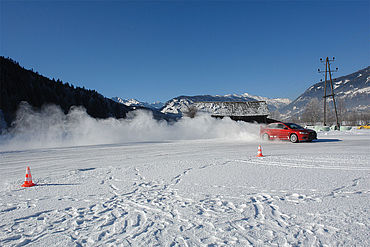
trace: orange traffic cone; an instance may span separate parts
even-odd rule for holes
[[[25,181],[23,185],[21,186],[24,187],[31,187],[36,185],[32,182],[32,178],[29,166],[27,166],[26,170]]]
[[[261,144],[260,146],[259,144],[258,149],[257,156],[255,157],[264,157],[262,154]]]

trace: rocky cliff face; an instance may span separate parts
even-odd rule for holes
[[[271,99],[264,97],[258,96],[254,96],[246,93],[241,95],[230,95],[218,96],[220,95],[213,96],[209,95],[187,96],[181,96],[174,98],[166,103],[164,107],[161,110],[161,112],[166,113],[181,114],[188,111],[190,106],[194,103],[201,102],[239,102],[262,101],[266,101],[269,110],[273,111],[289,104],[291,100],[287,99],[283,99],[279,98],[275,99]]]

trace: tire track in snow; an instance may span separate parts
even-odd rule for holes
[[[0,234],[0,244],[20,245],[38,241],[51,234],[56,234],[67,236],[70,242],[78,246],[105,245],[119,245],[128,246],[132,245],[147,246],[159,245],[163,246],[194,246],[207,245],[211,246],[250,245],[270,245],[274,243],[288,244],[299,244],[294,238],[288,239],[293,233],[298,239],[309,238],[311,244],[318,244],[321,238],[331,239],[331,233],[320,230],[320,236],[314,231],[309,232],[306,228],[298,226],[292,217],[282,213],[277,205],[280,200],[266,193],[257,193],[249,198],[229,199],[216,195],[212,197],[205,195],[200,199],[184,198],[177,193],[176,186],[191,172],[196,169],[184,169],[168,181],[149,181],[143,176],[138,167],[133,170],[137,178],[135,187],[131,192],[124,191],[115,185],[109,167],[108,172],[102,174],[104,183],[110,189],[112,196],[101,201],[96,202],[86,207],[68,207],[63,210],[41,211],[22,218],[14,219],[13,224],[3,226],[2,230],[11,235],[5,238]],[[284,196],[285,199],[296,199],[298,204],[302,202],[299,195]],[[225,165],[232,161],[228,161],[218,164],[212,164],[205,167],[210,168],[215,165]],[[204,166],[197,169],[205,169]]]
[[[358,177],[360,178],[353,179],[350,184],[339,187],[332,190],[332,192],[324,196],[325,197],[348,197],[348,195],[353,194],[368,194],[370,191],[368,190],[360,190],[356,189],[360,183],[360,181],[365,180],[365,178],[363,177]]]
[[[290,162],[285,161],[287,160],[277,162],[273,160],[269,159],[265,160],[263,160],[269,157],[265,157],[259,160],[233,160],[236,162],[240,162],[247,163],[253,165],[263,165],[268,166],[285,167],[294,168],[315,169],[324,169],[333,170],[354,171],[370,171],[370,168],[366,167],[354,167],[334,166],[316,165],[312,165],[301,160],[295,160],[291,159]]]

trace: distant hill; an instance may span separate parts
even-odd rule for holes
[[[6,58],[0,56],[0,117],[2,114],[8,126],[14,120],[16,112],[20,102],[25,101],[35,108],[39,108],[45,104],[54,104],[60,106],[63,111],[67,113],[72,105],[81,106],[86,108],[88,114],[95,118],[109,118],[107,117],[123,118],[133,108],[117,103],[110,99],[106,98],[94,90],[88,90],[84,88],[76,87],[68,83],[64,83],[58,79],[58,80],[47,78],[34,71],[25,69],[12,59]]]
[[[137,101],[136,99],[132,99],[126,100],[119,97],[113,97],[112,100],[116,102],[127,106],[133,109],[134,110],[147,110],[151,111],[152,114],[155,119],[160,120],[164,119],[162,120],[170,121],[170,122],[178,120],[180,116],[178,114],[166,113],[161,112],[160,109],[163,107],[164,103],[160,102],[150,103]]]
[[[119,97],[112,97],[114,98],[110,98],[114,101],[128,106],[137,106],[149,108],[154,109],[161,109],[164,105],[164,103],[160,102],[156,102],[152,103],[142,102],[135,99],[123,99]]]
[[[343,107],[350,112],[370,112],[370,66],[366,68],[345,76],[336,78],[333,84],[336,102]],[[324,90],[324,82],[318,82],[309,88],[290,104],[279,109],[282,119],[288,119],[294,116],[299,116],[303,114],[306,106],[311,100],[316,99],[320,102],[320,107],[322,106],[321,102],[323,102]],[[328,99],[328,106],[332,105],[332,100],[330,96]],[[331,89],[328,83],[327,94],[331,94]]]

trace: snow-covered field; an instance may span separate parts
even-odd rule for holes
[[[216,138],[183,140],[122,142],[118,144],[28,149],[0,147],[0,246],[224,246],[370,246],[370,239],[370,179],[370,130],[355,130],[355,131],[319,133],[319,140],[311,143],[263,142],[255,138],[244,139]],[[24,180],[25,168],[30,165],[33,179],[37,186],[29,188],[20,187]],[[263,158],[256,158],[258,144],[262,144]]]

